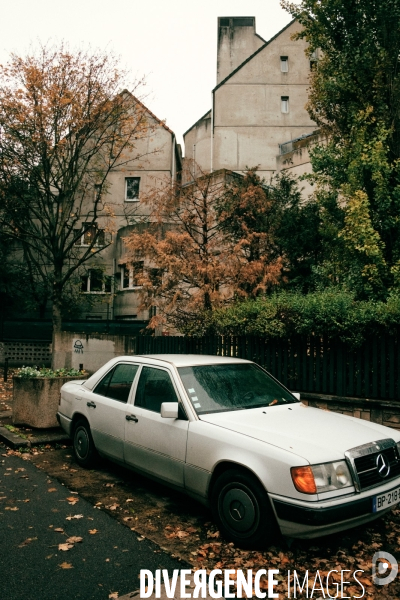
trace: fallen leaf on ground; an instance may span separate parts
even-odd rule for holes
[[[54,531],[63,533],[64,532],[63,528],[54,528]]]
[[[5,507],[5,510],[16,511],[20,510],[16,507]]]
[[[59,567],[63,569],[69,569],[73,568],[73,567],[71,563],[64,562],[60,564]]]
[[[210,538],[219,538],[220,536],[220,535],[219,531],[214,532],[208,531],[207,532],[207,537]]]
[[[118,594],[119,596],[118,592],[111,592],[113,593],[109,594],[108,598],[111,599],[118,599]]]
[[[190,534],[185,531],[181,531],[181,530],[176,533],[176,538],[177,536],[180,540],[181,539],[185,537],[190,536],[188,535]]]
[[[66,520],[79,519],[83,518],[83,515],[82,514],[79,514],[75,515],[66,517]]]
[[[66,541],[71,544],[82,542],[83,538],[78,536],[70,536]]]
[[[91,529],[93,530],[89,530],[89,534],[93,534],[91,535],[98,533],[98,530],[96,529]]]
[[[22,547],[26,546],[32,542],[32,541],[37,540],[36,536],[35,538],[28,538],[17,547],[22,548]]]
[[[49,488],[48,490],[49,494],[51,492],[56,492],[57,491],[56,488]]]
[[[109,509],[110,510],[114,511],[115,510],[121,505],[118,504],[114,504],[108,507]]]
[[[58,545],[58,550],[61,551],[67,551],[74,547],[74,544],[67,543],[63,543]]]

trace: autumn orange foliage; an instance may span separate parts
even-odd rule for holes
[[[255,295],[278,283],[281,271],[281,259],[269,260],[266,235],[244,230],[243,235],[235,237],[224,229],[220,212],[218,208],[222,198],[228,193],[234,174],[228,171],[223,170],[212,173],[203,173],[186,184],[155,191],[144,200],[148,204],[150,216],[144,226],[137,226],[125,240],[127,251],[126,261],[132,264],[138,261],[144,261],[144,268],[139,275],[137,282],[141,286],[142,308],[157,307],[157,313],[151,320],[149,326],[153,328],[166,323],[182,331],[204,332],[206,326],[205,320],[209,312],[227,304],[237,297]]]

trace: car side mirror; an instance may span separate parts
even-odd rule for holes
[[[298,392],[291,392],[294,397],[298,400],[300,401],[300,393]]]
[[[179,403],[177,402],[165,402],[161,404],[161,417],[164,418],[168,418],[177,419],[178,417],[179,407]]]

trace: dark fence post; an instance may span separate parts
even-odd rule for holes
[[[7,382],[8,376],[9,358],[5,358],[4,363],[4,382]]]

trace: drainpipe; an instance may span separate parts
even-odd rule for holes
[[[214,127],[214,93],[212,90],[212,98],[211,107],[212,105],[211,112],[211,142],[210,161],[210,171],[212,174],[213,170],[213,147]]]
[[[111,320],[114,320],[114,309],[115,289],[115,282],[116,264],[116,260],[114,257],[113,262],[112,280],[111,293],[112,291],[111,296],[112,296],[111,301]]]
[[[174,184],[176,177],[176,164],[175,153],[176,143],[176,139],[175,135],[173,135],[172,144],[172,152],[171,171],[171,175],[172,181]]]

